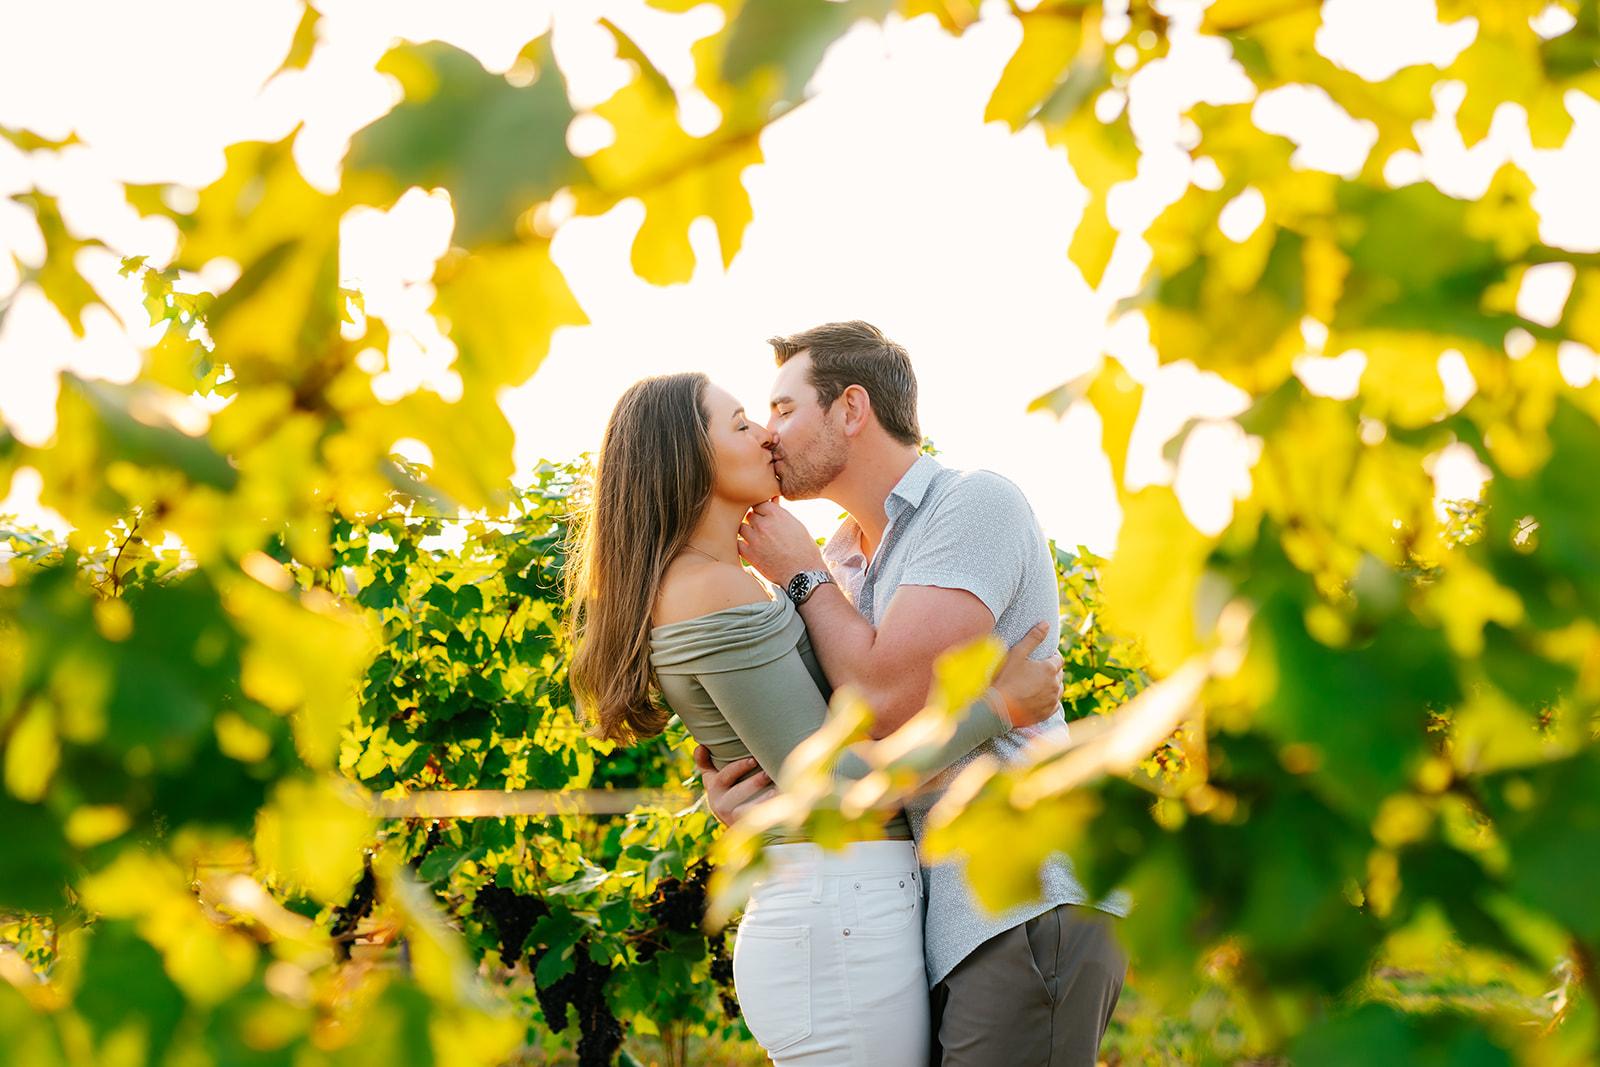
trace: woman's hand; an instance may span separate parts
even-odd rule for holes
[[[1014,727],[1037,725],[1059,712],[1064,682],[1063,669],[1064,661],[1058,653],[1040,661],[1028,658],[1048,636],[1050,626],[1042,621],[1035,626],[1010,650],[995,677],[992,689],[999,697],[997,712]]]
[[[751,807],[769,797],[772,792],[772,780],[752,756],[736,760],[719,770],[715,767],[709,750],[703,745],[697,745],[694,754],[695,766],[700,775],[710,809],[714,817],[725,826],[733,824]]]

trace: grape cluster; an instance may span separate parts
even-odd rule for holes
[[[433,822],[430,827],[428,835],[416,853],[408,862],[409,869],[416,871],[428,854],[434,848],[440,844],[442,839],[442,835],[438,822]]]
[[[371,913],[376,894],[376,883],[371,861],[371,852],[364,855],[364,870],[347,903],[335,909],[330,932],[338,959],[349,960],[354,932],[361,920]]]
[[[732,1021],[740,1018],[740,1008],[733,990],[733,965],[727,949],[727,941],[726,930],[708,939],[708,947],[711,961],[710,966],[710,978],[717,988],[720,1003],[725,1017]]]
[[[706,889],[711,869],[710,865],[702,862],[692,866],[684,880],[669,877],[660,880],[647,904],[649,916],[667,930],[682,933],[689,933],[700,929],[705,916],[707,899]]]
[[[498,937],[501,957],[506,966],[514,966],[523,955],[523,947],[529,933],[538,920],[550,914],[549,907],[542,898],[519,894],[510,889],[490,884],[480,889],[475,899],[479,909],[487,915]]]
[[[594,962],[584,941],[574,947],[574,970],[548,986],[537,988],[536,994],[547,1024],[554,1033],[561,1033],[568,1024],[566,1008],[569,1004],[577,1009],[579,1033],[577,1050],[579,1067],[611,1067],[623,1038],[622,1028],[612,1011],[605,995],[605,986],[612,973],[611,966]],[[535,968],[539,959],[547,949],[542,949],[534,955]]]

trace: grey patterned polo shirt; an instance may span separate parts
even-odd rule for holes
[[[930,456],[921,456],[894,487],[885,503],[888,524],[882,542],[869,565],[861,549],[859,527],[848,518],[823,548],[824,560],[855,607],[876,626],[880,624],[896,589],[903,584],[965,589],[980,598],[996,617],[995,634],[1010,648],[1042,619],[1050,623],[1051,633],[1036,655],[1044,659],[1059,645],[1060,623],[1057,583],[1049,546],[1021,489],[1007,479],[989,471],[962,472],[945,467]],[[1090,904],[1065,855],[1056,852],[1041,871],[1043,897],[993,916],[976,901],[962,866],[950,861],[931,867],[924,863],[926,893],[925,958],[930,988],[983,942],[1062,903]],[[989,740],[942,772],[906,809],[914,837],[920,842],[928,812],[960,770],[985,753],[1008,765],[1026,762],[1029,746],[1040,739],[1065,737],[1067,725],[1059,715],[1035,726],[1015,729]],[[1093,906],[1118,916],[1126,914],[1127,899],[1120,894]]]

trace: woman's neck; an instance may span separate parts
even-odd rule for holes
[[[738,532],[749,507],[713,497],[690,536],[689,543],[698,556],[737,566],[742,564],[738,549]]]

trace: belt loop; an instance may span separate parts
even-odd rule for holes
[[[812,869],[812,882],[810,899],[812,903],[821,903],[823,896],[823,881],[824,877],[823,864],[823,857],[819,847],[819,851]]]

